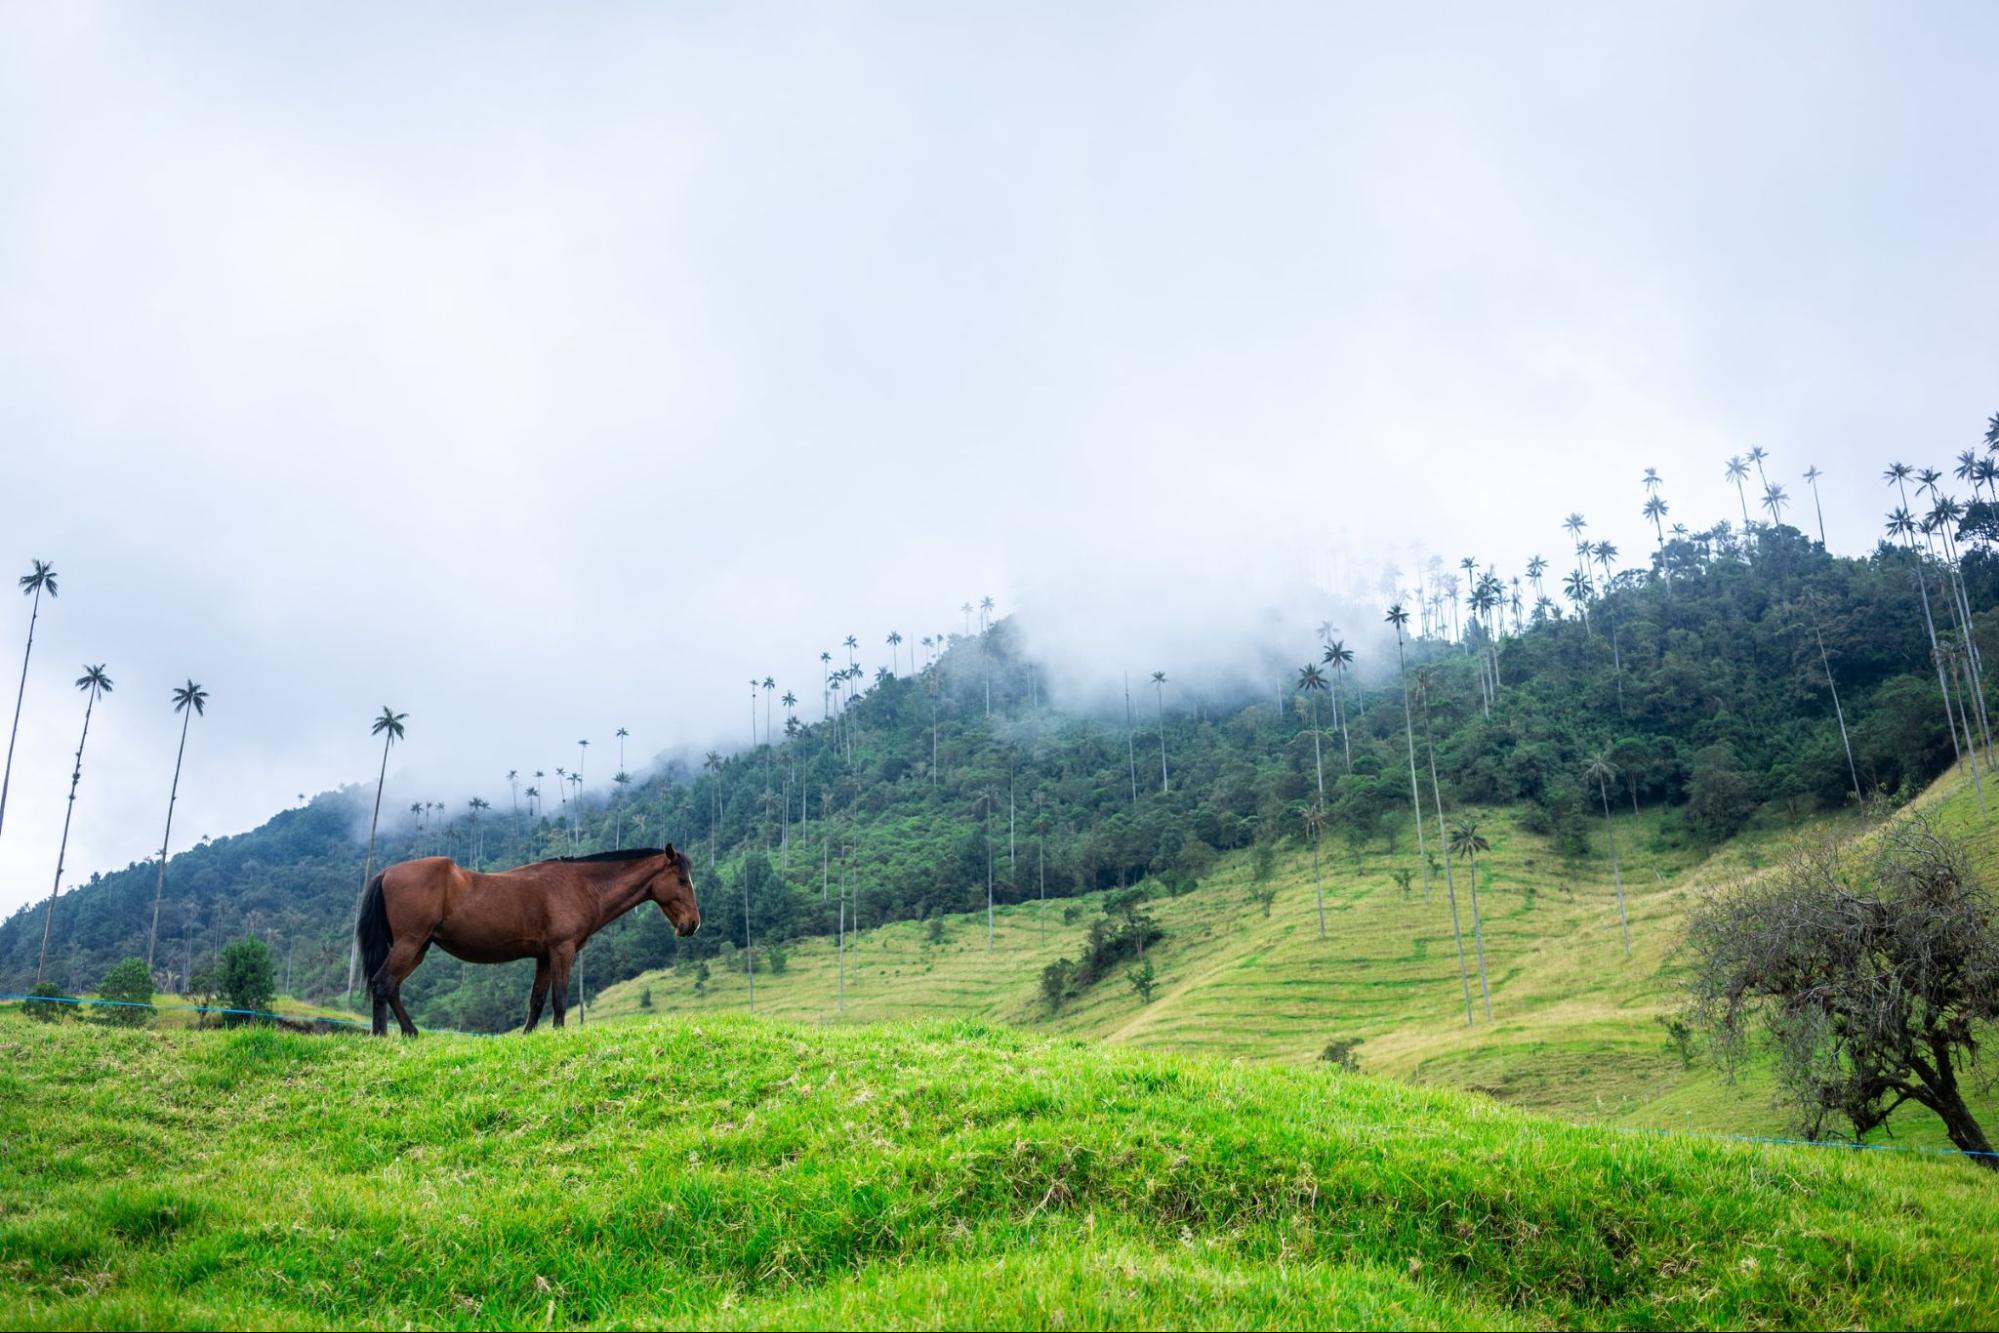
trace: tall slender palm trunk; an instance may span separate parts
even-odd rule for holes
[[[66,859],[66,848],[81,771],[81,764],[97,693],[92,690],[86,708],[86,714],[75,758],[53,887],[45,914],[44,932],[41,943],[36,976],[36,985],[40,985],[44,979],[47,954],[52,930],[53,911],[58,893]]]
[[[364,894],[372,873],[380,810],[386,773],[386,761],[393,738],[390,733],[384,732],[384,748],[378,775],[378,786],[373,805],[369,838],[364,863],[364,873],[362,879],[362,890]],[[350,946],[350,964],[347,991],[349,1006],[351,1010],[359,962],[358,941],[351,941]]]
[[[1832,674],[1820,627],[1815,620],[1813,626],[1833,702],[1857,803],[1864,800],[1857,776],[1857,767],[1855,763],[1850,740],[1835,682]]]
[[[1627,960],[1631,955],[1627,909],[1621,878],[1621,870],[1615,844],[1614,830],[1608,806],[1607,786],[1603,777],[1599,774],[1600,799],[1605,819],[1608,844],[1612,863],[1624,950]]]
[[[1445,867],[1447,891],[1460,970],[1461,984],[1467,1026],[1473,1026],[1475,1022],[1469,986],[1469,968],[1463,943],[1461,922],[1455,892],[1454,879],[1441,806],[1441,796],[1435,761],[1434,749],[1429,736],[1428,712],[1426,706],[1426,748],[1433,785],[1433,801],[1436,807],[1440,826],[1440,843],[1446,848]],[[1480,954],[1480,970],[1482,990],[1484,986],[1483,959]],[[1490,1019],[1489,994],[1485,1005]]]
[[[28,632],[12,725],[4,770],[0,772],[0,830],[4,830],[4,824],[8,793],[11,783],[11,768],[24,698],[25,688],[38,614],[41,589],[38,585],[31,602],[31,619]]]
[[[1316,695],[1312,694],[1310,703],[1318,799],[1322,805],[1325,800],[1325,792],[1319,728],[1317,724],[1316,705]]]
[[[1334,692],[1335,723],[1341,734],[1343,744],[1346,770],[1350,775],[1353,770],[1350,735],[1345,715],[1346,711],[1343,701],[1345,667],[1343,663],[1339,669]]]
[[[1423,881],[1424,901],[1430,900],[1431,885],[1420,803],[1420,792],[1413,736],[1413,716],[1406,673],[1401,627],[1397,625],[1398,668],[1405,705],[1405,726],[1411,783],[1412,800]]]
[[[172,819],[177,799],[177,788],[193,708],[183,708],[183,729],[178,745],[175,770],[170,789],[170,797],[156,883],[156,894],[152,909],[146,962],[149,971],[153,968],[159,916],[164,886]]]
[[[1914,545],[1912,533],[1904,531],[1905,545],[1912,559],[1933,660],[1946,713],[1947,727],[1950,731],[1955,758],[1960,762],[1963,757],[1953,713],[1946,671],[1939,645],[1927,587],[1927,575],[1924,558]]]

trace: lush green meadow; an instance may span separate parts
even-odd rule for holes
[[[370,1041],[254,1030],[187,1032],[38,1023],[0,1013],[0,1321],[11,1327],[931,1326],[1988,1326],[1999,1311],[1999,1270],[1989,1260],[1999,1201],[1988,1174],[1946,1159],[1665,1139],[1532,1117],[1485,1098],[1336,1072],[1172,1055],[968,1023],[826,1029],[730,1016],[666,1018],[519,1037]]]
[[[1677,817],[1664,811],[1614,817],[1633,947],[1626,959],[1602,828],[1592,858],[1565,858],[1520,826],[1515,810],[1472,811],[1493,847],[1479,862],[1479,895],[1494,1021],[1486,1023],[1475,969],[1471,981],[1475,1023],[1467,1026],[1445,882],[1439,875],[1426,903],[1419,878],[1406,894],[1391,873],[1415,860],[1374,845],[1357,855],[1329,838],[1322,859],[1327,938],[1320,940],[1310,851],[1294,848],[1279,858],[1269,882],[1277,893],[1265,917],[1248,853],[1222,858],[1196,891],[1148,904],[1168,936],[1148,953],[1158,980],[1149,1004],[1117,972],[1055,1011],[1040,997],[1039,971],[1060,956],[1075,957],[1104,896],[999,907],[989,950],[984,913],[948,917],[936,941],[927,923],[901,922],[861,930],[850,940],[843,989],[837,952],[829,940],[788,945],[782,973],[756,968],[756,1012],[806,1024],[976,1018],[1152,1049],[1287,1062],[1314,1061],[1330,1040],[1358,1037],[1363,1069],[1417,1082],[1462,1088],[1565,1117],[1684,1132],[1784,1133],[1790,1120],[1757,1067],[1730,1080],[1699,1054],[1683,1060],[1663,1023],[1681,1004],[1676,953],[1687,909],[1704,893],[1756,875],[1798,837],[1865,835],[1857,815],[1753,828],[1711,854],[1675,838]],[[654,1013],[743,1012],[749,1004],[740,951],[711,962],[705,982],[689,966],[647,974],[604,991],[589,1011],[598,1022],[635,1015],[648,992]],[[1914,804],[1968,842],[1990,874],[1999,873],[1999,842],[1962,776],[1947,777]],[[1935,1120],[1911,1106],[1894,1123],[1897,1143],[1948,1146]],[[1453,867],[1468,959],[1474,952],[1466,866]],[[1999,1098],[1981,1100],[1999,1119]],[[709,902],[711,918],[732,907]]]

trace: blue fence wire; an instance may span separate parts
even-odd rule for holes
[[[62,996],[39,996],[28,994],[0,992],[0,1003],[12,1001],[83,1006],[136,1008],[157,1012],[192,1012],[202,1017],[217,1015],[273,1020],[284,1024],[346,1028],[367,1031],[370,1027],[369,1022],[315,1015],[283,1014],[270,1011],[179,1003],[163,1004],[152,1002],[117,1001],[90,997]],[[481,1036],[490,1034],[466,1033],[451,1029],[429,1029],[442,1035]]]

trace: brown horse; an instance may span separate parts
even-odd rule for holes
[[[392,1008],[404,1035],[418,1033],[400,999],[400,985],[418,966],[432,942],[467,963],[498,963],[533,957],[537,964],[525,1030],[532,1031],[553,988],[553,1025],[564,1025],[567,982],[576,954],[591,935],[647,900],[655,902],[681,937],[698,930],[701,916],[693,892],[690,859],[669,845],[664,849],[639,849],[544,861],[492,874],[466,870],[445,857],[420,858],[391,866],[369,880],[361,902],[355,935],[373,998],[373,1032],[385,1035],[387,1014]]]

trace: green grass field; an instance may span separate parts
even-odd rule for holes
[[[791,945],[783,973],[756,973],[756,1013],[811,1024],[974,1018],[1150,1049],[1294,1063],[1314,1060],[1333,1038],[1360,1038],[1362,1068],[1413,1082],[1484,1092],[1514,1105],[1577,1119],[1682,1131],[1779,1134],[1791,1125],[1765,1074],[1753,1067],[1732,1081],[1697,1056],[1690,1068],[1674,1048],[1660,1019],[1681,1004],[1675,953],[1687,909],[1703,893],[1759,873],[1797,836],[1863,830],[1857,816],[1751,830],[1711,856],[1680,842],[1663,811],[1615,818],[1633,951],[1625,958],[1601,825],[1593,858],[1567,861],[1503,810],[1474,812],[1493,850],[1479,861],[1480,894],[1494,1021],[1486,1023],[1473,973],[1475,1025],[1467,1027],[1444,880],[1403,893],[1390,871],[1417,866],[1411,849],[1353,855],[1329,839],[1323,859],[1327,936],[1320,940],[1309,851],[1294,849],[1279,859],[1270,916],[1255,903],[1248,855],[1225,857],[1196,891],[1150,904],[1169,937],[1149,953],[1159,981],[1147,1005],[1118,972],[1053,1014],[1039,997],[1039,971],[1059,956],[1075,957],[1101,896],[1000,907],[990,950],[983,913],[946,919],[944,942],[931,943],[927,925],[906,922],[864,930],[850,940],[842,1005],[838,958],[830,940]],[[744,1012],[748,1002],[740,952],[730,951],[698,993],[690,969],[653,973],[607,989],[589,1009],[593,1022],[635,1016],[647,991],[655,1014]],[[1946,778],[1916,803],[1971,844],[1992,875],[1999,876],[1999,835],[1980,816],[1967,783]],[[1898,1143],[1948,1147],[1939,1125],[1912,1105],[1893,1124]],[[1473,949],[1466,867],[1454,867],[1468,954]],[[1986,1095],[1980,1105],[1999,1122],[1999,1098]]]
[[[254,1030],[187,1032],[39,1023],[0,1013],[0,1323],[8,1327],[303,1327],[836,1326],[1985,1327],[1999,1314],[1999,1271],[1989,1256],[1999,1197],[1988,1174],[1944,1158],[1712,1143],[1570,1125],[1469,1095],[1303,1067],[1186,1057],[972,1023],[823,1028],[727,1016],[647,1020],[521,1037],[371,1041]]]

